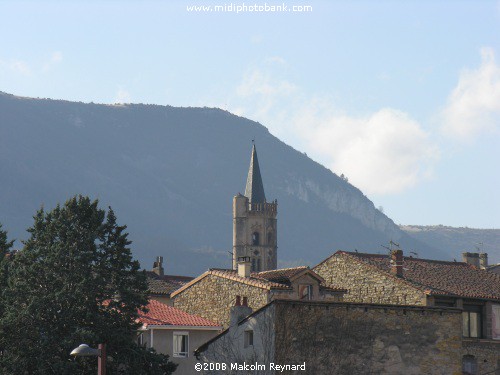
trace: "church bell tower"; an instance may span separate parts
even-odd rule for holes
[[[255,146],[253,144],[250,164],[245,191],[245,195],[238,194],[233,199],[233,269],[237,269],[238,261],[244,258],[246,262],[250,259],[252,272],[258,272],[262,271],[273,270],[277,268],[277,201],[275,200],[269,204],[266,200]]]

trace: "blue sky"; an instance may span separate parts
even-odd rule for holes
[[[231,1],[0,1],[0,90],[17,95],[103,103],[127,102],[185,106],[216,106],[260,122],[281,139],[339,174],[343,173],[395,222],[403,224],[437,224],[500,229],[500,61],[500,1],[285,1],[286,6],[307,5],[312,7],[312,12],[187,12],[187,5],[229,5]],[[266,1],[238,2],[233,5],[264,5]],[[283,4],[268,0],[269,5]]]

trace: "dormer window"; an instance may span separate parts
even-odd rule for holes
[[[313,296],[313,286],[311,285],[299,285],[299,299],[302,300],[311,300]]]
[[[254,232],[252,235],[252,245],[257,246],[258,246],[260,241],[259,240],[259,234],[258,232]]]

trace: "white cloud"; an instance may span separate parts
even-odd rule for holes
[[[12,72],[18,73],[26,76],[31,75],[31,69],[27,63],[21,60],[12,59],[10,60],[0,60],[0,69],[4,70],[8,70]]]
[[[122,104],[127,103],[131,103],[132,100],[131,97],[130,93],[126,90],[122,88],[119,88],[116,94],[116,98],[114,99],[114,103],[118,103]]]
[[[383,108],[372,114],[360,117],[343,114],[332,114],[322,105],[316,106],[311,102],[308,107],[302,108],[294,121],[296,129],[307,139],[307,152],[319,159],[338,174],[344,173],[353,184],[367,194],[388,194],[400,192],[415,185],[432,174],[432,166],[439,156],[438,150],[420,124],[405,113],[391,108]]]
[[[443,125],[442,130],[446,135],[462,139],[470,139],[482,133],[494,131],[499,129],[500,119],[500,68],[496,63],[493,49],[489,48],[482,48],[481,53],[482,61],[480,67],[474,70],[465,70],[461,72],[458,83],[449,97],[447,105],[443,112]]]
[[[51,55],[51,57],[45,63],[43,66],[42,70],[45,72],[49,71],[51,69],[56,65],[62,62],[63,58],[63,56],[62,52],[58,51],[54,51]]]
[[[238,114],[260,121],[274,133],[291,145],[300,149],[338,174],[344,173],[353,184],[367,194],[388,194],[400,192],[415,185],[432,174],[432,168],[439,156],[439,151],[421,125],[407,114],[396,109],[384,108],[364,116],[346,114],[336,108],[335,102],[331,97],[323,95],[310,99],[303,94],[298,86],[270,69],[256,69],[246,74],[236,91],[239,101],[230,105],[231,110],[237,110]]]

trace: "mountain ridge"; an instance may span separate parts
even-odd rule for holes
[[[145,268],[149,268],[156,255],[163,255],[167,263],[167,271],[194,275],[211,267],[230,266],[232,220],[231,211],[232,197],[244,190],[250,155],[251,139],[256,139],[265,192],[269,200],[278,199],[278,266],[293,265],[305,258],[312,266],[338,249],[372,251],[392,239],[409,249],[419,248],[422,254],[432,258],[443,258],[449,255],[405,234],[390,218],[378,210],[361,191],[318,163],[276,138],[261,124],[217,108],[179,107],[144,104],[111,105],[20,97],[4,93],[0,97],[0,174],[8,177],[8,183],[0,183],[0,219],[12,238],[26,238],[25,230],[31,223],[30,219],[42,203],[48,209],[78,193],[100,199],[101,206],[113,206],[120,223],[128,224],[134,254]]]

